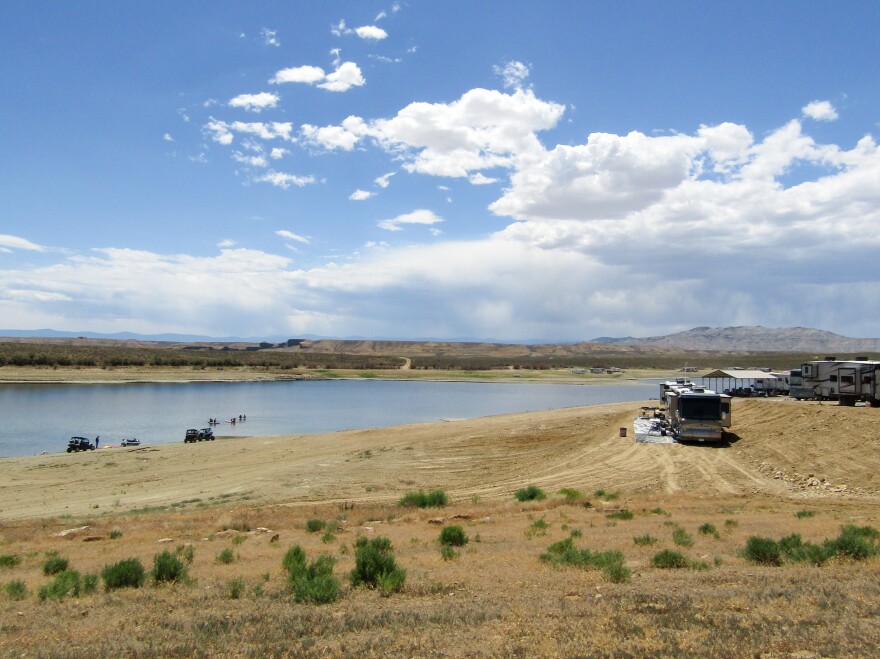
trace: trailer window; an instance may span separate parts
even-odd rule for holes
[[[849,375],[851,376],[841,376],[839,381],[843,384],[854,384],[854,376]]]
[[[685,419],[698,420],[721,420],[720,397],[683,397],[680,402],[680,416]]]
[[[833,382],[837,382],[838,380],[838,376],[836,375],[830,375],[829,377],[829,381]]]

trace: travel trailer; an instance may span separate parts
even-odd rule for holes
[[[768,372],[775,377],[764,379],[760,378],[755,380],[753,387],[754,392],[759,395],[772,396],[789,396],[791,385],[791,372]]]
[[[811,396],[803,395],[804,398],[816,398],[820,400],[838,400],[841,405],[853,405],[858,401],[870,402],[874,406],[880,405],[880,386],[877,381],[880,377],[880,361],[869,360],[865,357],[858,357],[854,360],[840,361],[833,357],[827,357],[823,360],[817,360],[804,363],[801,367],[802,386],[796,391],[793,386],[791,396],[799,398],[802,391],[811,392]]]
[[[667,422],[672,433],[679,441],[691,441],[708,442],[721,441],[723,437],[723,429],[731,427],[731,397],[697,385],[684,377],[660,384],[660,395],[666,406]]]

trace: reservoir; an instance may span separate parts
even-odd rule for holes
[[[123,437],[138,437],[142,446],[183,441],[186,429],[207,427],[209,418],[221,420],[213,429],[217,437],[239,437],[306,434],[448,420],[657,398],[657,384],[653,381],[634,381],[624,384],[555,385],[551,384],[442,382],[359,380],[187,383],[81,384],[0,384],[0,457],[63,452],[71,435],[86,436],[92,443],[100,435],[100,446],[118,445]],[[247,419],[233,425],[226,420],[246,414]]]

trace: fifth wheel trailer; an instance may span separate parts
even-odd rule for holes
[[[861,357],[851,360],[841,361],[831,357],[825,359],[806,362],[801,366],[802,385],[797,389],[792,385],[791,395],[796,397],[815,398],[822,400],[838,400],[841,405],[853,405],[858,401],[870,402],[874,406],[880,405],[880,362]]]

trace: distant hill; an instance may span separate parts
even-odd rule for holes
[[[627,337],[618,339],[605,337],[594,340],[619,346],[624,345],[670,349],[720,351],[809,352],[841,356],[859,353],[880,353],[880,339],[864,339],[847,337],[827,331],[803,327],[781,328],[770,328],[759,326],[736,326],[719,328],[697,327],[690,330],[663,336],[640,338]]]

